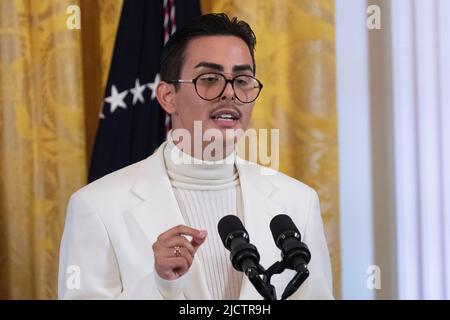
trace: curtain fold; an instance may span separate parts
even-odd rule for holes
[[[317,190],[321,201],[322,214],[333,267],[334,291],[335,297],[340,297],[339,201],[336,96],[334,0],[291,0],[269,1],[247,0],[246,1],[202,0],[202,12],[226,12],[231,18],[235,16],[249,23],[257,36],[257,43],[255,52],[257,76],[264,84],[264,88],[254,108],[252,119],[254,128],[279,129],[280,143],[280,171],[304,182]]]
[[[90,137],[86,124],[96,122],[103,94],[101,84],[96,86],[96,91],[85,90],[91,80],[90,75],[95,72],[102,78],[103,72],[107,73],[115,32],[111,32],[120,12],[121,1],[110,0],[98,1],[52,0],[37,1],[15,0],[0,0],[0,226],[0,299],[56,299],[59,245],[69,195],[87,182],[87,166]],[[89,13],[85,24],[100,17],[96,31],[82,26],[81,30],[69,30],[66,25],[68,16],[67,7],[71,5],[79,5],[82,9],[81,14]],[[86,56],[101,62],[101,69],[86,68]],[[89,52],[89,45],[97,44],[98,50]]]

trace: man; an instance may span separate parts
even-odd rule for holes
[[[333,299],[329,254],[324,235],[317,194],[311,188],[283,174],[262,175],[261,166],[241,161],[232,148],[238,136],[248,128],[253,106],[263,86],[255,77],[254,47],[257,40],[247,23],[236,19],[230,20],[225,14],[210,14],[201,17],[175,33],[166,45],[162,53],[161,80],[157,88],[157,98],[163,108],[171,115],[173,130],[169,133],[167,141],[149,158],[108,175],[79,190],[71,198],[61,246],[59,278],[59,298],[73,299],[261,299],[260,295],[242,273],[233,269],[229,256],[217,232],[217,223],[224,215],[235,214],[242,220],[261,256],[260,264],[267,268],[281,257],[270,233],[269,223],[276,214],[284,213],[292,217],[311,253],[311,260],[308,266],[310,276],[290,299]],[[293,272],[285,271],[282,275],[273,277],[272,283],[280,294],[293,276]],[[210,131],[214,132],[214,151],[210,153],[202,137]],[[198,135],[198,123],[202,129]]]

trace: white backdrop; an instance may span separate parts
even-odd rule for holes
[[[381,8],[381,30],[367,30],[367,0],[336,0],[337,91],[339,128],[341,244],[342,248],[342,287],[344,299],[398,298],[403,299],[450,299],[450,0],[373,0],[368,4],[379,4]],[[370,265],[381,265],[381,287],[390,289],[383,293],[367,286],[367,270]],[[377,45],[384,48],[373,47],[373,38],[378,38]],[[388,203],[381,207],[379,201]],[[379,212],[382,207],[388,212]]]
[[[396,187],[397,239],[399,298],[406,299],[450,299],[450,184],[450,77],[450,0],[396,0],[390,2],[391,7],[393,79],[393,95]]]

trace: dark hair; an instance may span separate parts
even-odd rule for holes
[[[252,58],[253,66],[253,73],[255,69],[254,51],[256,43],[256,38],[254,33],[250,27],[245,21],[239,20],[235,17],[231,19],[223,12],[218,14],[207,14],[193,20],[186,25],[175,32],[163,48],[161,56],[161,66],[160,73],[162,81],[174,80],[179,79],[185,56],[185,51],[189,41],[199,37],[207,36],[226,35],[231,35],[241,38],[247,44]]]

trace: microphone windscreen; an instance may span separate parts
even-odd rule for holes
[[[279,214],[272,219],[270,223],[270,229],[272,233],[275,243],[277,243],[277,247],[279,245],[277,242],[278,237],[284,232],[288,231],[292,231],[297,232],[299,235],[300,233],[296,226],[292,220],[288,215],[283,214]]]
[[[218,231],[221,239],[225,247],[227,247],[226,243],[226,239],[228,235],[232,232],[239,231],[246,231],[241,221],[237,216],[233,215],[228,215],[224,217],[219,220],[218,225]]]

